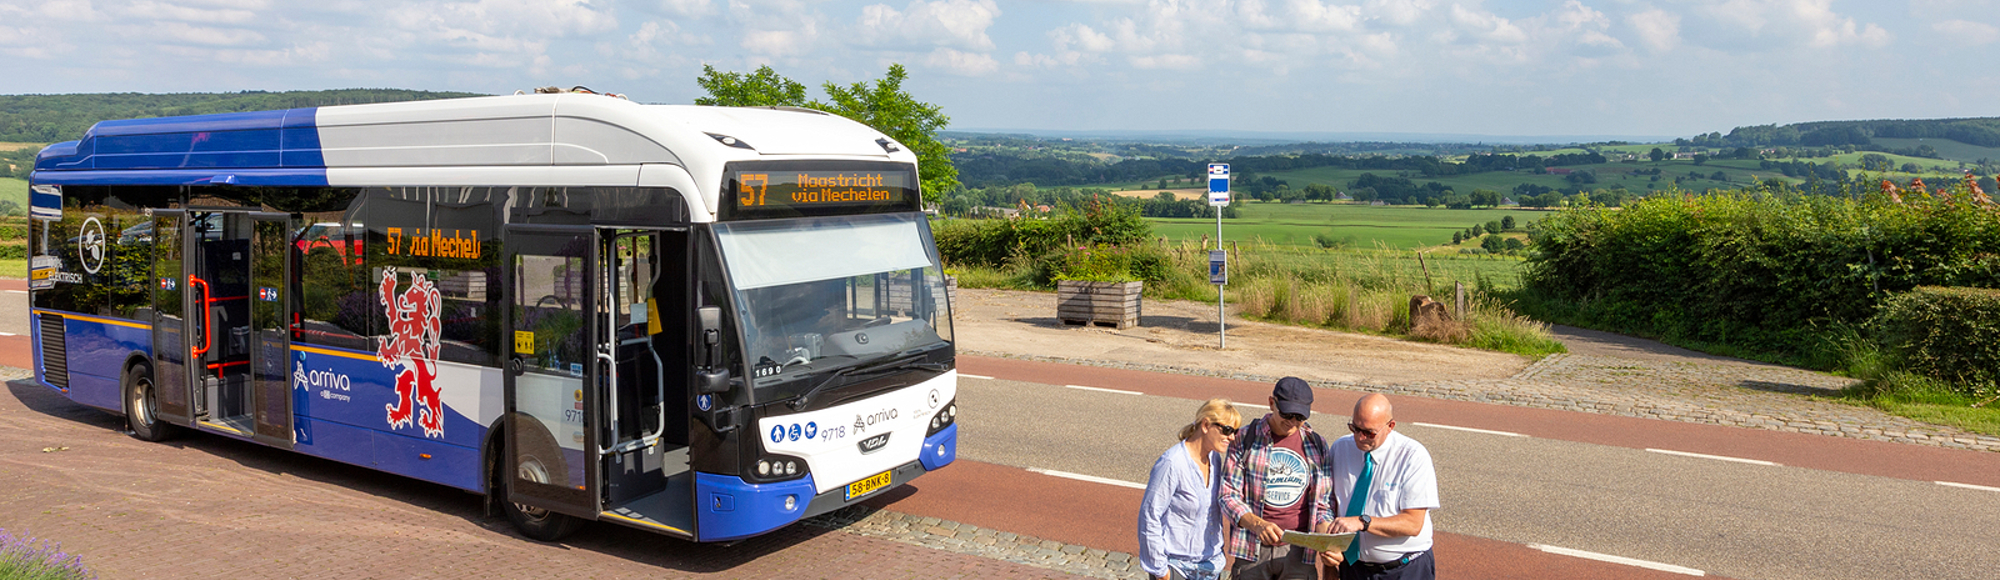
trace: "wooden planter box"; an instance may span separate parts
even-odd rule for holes
[[[1142,312],[1141,292],[1143,287],[1143,282],[1097,282],[1064,280],[1058,282],[1057,318],[1066,324],[1107,326],[1122,329],[1137,326]]]

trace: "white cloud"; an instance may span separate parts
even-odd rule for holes
[[[1664,52],[1672,50],[1681,43],[1679,31],[1681,16],[1656,9],[1633,14],[1627,17],[1627,22],[1636,32],[1644,45],[1656,52]]]
[[[923,62],[927,67],[962,76],[980,76],[995,72],[998,68],[998,62],[988,55],[958,51],[950,48],[940,47],[928,55]]]
[[[995,46],[986,31],[1002,13],[993,0],[941,0],[930,2],[914,0],[902,12],[883,3],[862,7],[862,14],[857,25],[859,38],[870,39],[865,44],[897,43],[928,46],[941,46],[973,50],[991,50]]]
[[[1974,46],[1988,44],[2000,39],[2000,29],[1990,24],[1961,20],[1949,20],[1933,24],[1932,29],[1963,45]]]
[[[646,4],[647,7],[669,15],[686,18],[699,18],[708,16],[716,13],[716,9],[710,0],[654,0]]]
[[[1725,27],[1734,28],[1754,38],[1773,40],[1783,43],[1797,42],[1815,48],[1829,48],[1842,45],[1885,46],[1892,38],[1887,31],[1875,23],[1859,23],[1853,18],[1840,15],[1832,9],[1832,0],[1707,0],[1694,11]]]

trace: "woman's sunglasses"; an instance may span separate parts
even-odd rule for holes
[[[1210,423],[1214,426],[1226,437],[1234,437],[1238,430],[1237,427],[1228,426],[1214,423]]]

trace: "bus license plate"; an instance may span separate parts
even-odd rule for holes
[[[887,486],[892,482],[891,472],[887,471],[853,483],[847,486],[846,499],[852,500]]]

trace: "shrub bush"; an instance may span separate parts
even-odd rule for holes
[[[2000,290],[1969,288],[1921,287],[1885,300],[1873,325],[1891,365],[1922,376],[1943,381],[1967,396],[1988,396],[2000,382]]]
[[[1538,317],[1662,337],[1674,342],[1731,346],[1774,359],[1826,368],[1839,362],[1823,351],[1825,329],[1867,322],[1882,298],[1923,285],[2000,287],[2000,212],[1967,196],[1908,195],[1900,202],[1876,193],[1855,192],[1846,198],[1744,190],[1698,195],[1668,192],[1626,204],[1620,211],[1601,207],[1574,208],[1540,221],[1534,234],[1537,251],[1527,266],[1521,303]]]

